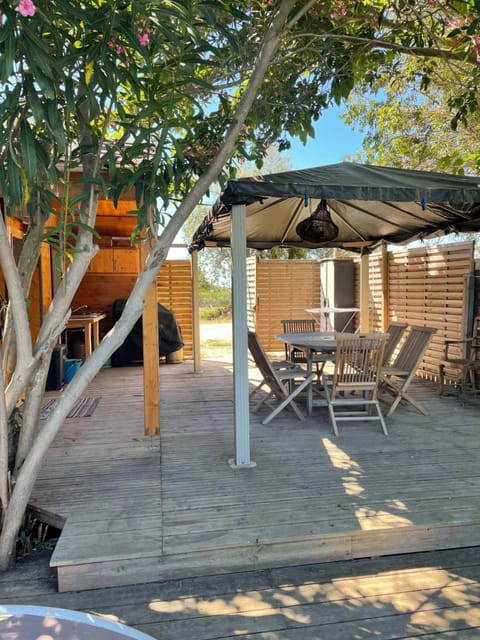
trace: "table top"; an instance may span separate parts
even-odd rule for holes
[[[361,311],[359,307],[334,307],[324,306],[326,307],[312,308],[305,309],[306,312],[313,314],[336,313],[344,312],[348,312],[352,313]]]
[[[86,314],[72,314],[69,319],[67,323],[78,323],[76,322],[85,323],[91,323],[98,322],[103,319],[107,317],[107,314],[103,312],[93,312]]]
[[[336,350],[336,338],[339,333],[331,331],[333,332],[317,332],[295,333],[284,333],[276,335],[275,338],[287,344],[306,349],[311,349],[315,351],[330,350]]]

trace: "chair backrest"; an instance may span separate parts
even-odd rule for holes
[[[281,321],[283,328],[283,333],[303,333],[312,332],[316,330],[317,322],[313,319],[285,319]]]
[[[385,346],[383,360],[383,366],[387,366],[390,361],[406,330],[408,326],[408,323],[403,323],[392,321],[387,328],[386,332],[389,336]]]
[[[265,382],[279,399],[284,395],[284,391],[280,381],[273,368],[269,359],[260,342],[256,333],[252,331],[248,331],[248,347],[257,368],[260,372]]]
[[[476,316],[473,321],[472,334],[472,341],[470,346],[470,350],[469,357],[474,361],[480,360],[480,316]]]
[[[350,334],[344,333],[337,335],[336,340],[337,345],[332,388],[333,394],[346,390],[371,391],[377,387],[380,369],[382,365],[385,345],[389,334],[372,333],[368,334]]]
[[[416,326],[411,326],[406,338],[392,364],[392,368],[406,371],[413,374],[418,367],[428,347],[433,336],[437,330],[436,328]]]

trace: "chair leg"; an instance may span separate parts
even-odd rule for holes
[[[335,437],[336,436],[340,435],[339,434],[338,428],[334,411],[332,404],[328,404],[328,407],[330,419],[333,429]]]
[[[465,404],[467,389],[468,380],[470,379],[471,384],[471,368],[468,366],[463,366],[461,374],[461,382],[460,393],[462,404]]]
[[[300,409],[296,403],[295,404],[294,398],[306,388],[312,381],[314,376],[311,374],[299,385],[295,388],[294,392],[289,395],[262,421],[262,424],[267,424],[279,413],[288,406],[291,406],[300,420],[304,420],[305,417]]]
[[[376,399],[374,407],[375,406],[376,407],[378,416],[380,420],[382,429],[384,435],[388,435],[388,431],[386,426],[379,402]]]
[[[338,427],[332,403],[332,397],[329,389],[327,380],[323,378],[322,382],[327,403],[329,414],[330,420],[335,436],[339,435]]]
[[[402,399],[414,406],[418,411],[424,415],[428,415],[428,412],[416,401],[408,394],[403,391],[397,395],[389,409],[386,415],[388,417],[392,415],[398,406]]]
[[[442,362],[439,366],[438,388],[438,392],[440,396],[442,396],[444,391],[444,382],[445,370],[445,366]]]

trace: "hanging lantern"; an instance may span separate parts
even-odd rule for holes
[[[307,218],[299,223],[296,227],[296,232],[301,239],[313,244],[321,243],[325,243],[335,239],[338,235],[338,227],[332,220],[325,201],[323,198],[313,213]]]

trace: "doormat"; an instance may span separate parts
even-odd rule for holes
[[[95,411],[101,397],[85,397],[78,400],[66,418],[90,417]],[[58,398],[52,398],[45,403],[41,408],[40,419],[42,420],[46,420],[55,408]]]

